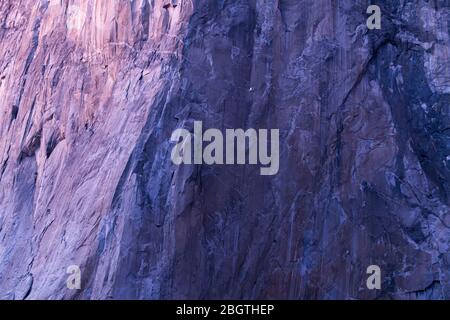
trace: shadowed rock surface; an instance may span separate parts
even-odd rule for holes
[[[372,1],[382,7],[382,30],[368,30],[366,25],[368,1],[356,0],[133,0],[40,0],[0,0],[0,298],[5,299],[335,299],[450,299],[450,0]],[[275,176],[259,176],[259,166],[172,165],[170,136],[176,128],[192,129],[194,121],[203,121],[204,128],[280,128],[280,172]],[[366,289],[366,268],[374,263],[382,269],[382,290]],[[66,268],[78,264],[82,273],[82,290],[66,289]]]

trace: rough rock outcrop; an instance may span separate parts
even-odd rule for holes
[[[450,2],[446,0],[382,1],[352,0],[91,0],[0,0],[0,299],[180,299],[225,298],[352,299],[395,298],[399,299],[450,298]],[[275,176],[260,176],[257,166],[197,165],[176,166],[170,161],[172,131],[177,128],[190,128],[197,119],[209,128],[280,128],[280,172]],[[367,30],[366,10],[371,2],[382,7],[382,30]],[[374,263],[382,269],[382,290],[368,290],[366,268]],[[79,264],[82,274],[82,290],[68,290],[66,269]]]

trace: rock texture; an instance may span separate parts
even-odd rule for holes
[[[353,0],[39,0],[0,0],[0,298],[5,299],[284,299],[450,299],[450,2],[446,0],[381,1]],[[275,176],[260,176],[258,166],[174,166],[170,159],[172,130],[191,127],[196,120],[211,128],[280,128],[281,138],[280,172]],[[371,2],[382,6],[382,30],[367,30],[366,10]],[[366,268],[374,263],[382,269],[382,290],[366,289]],[[82,273],[82,290],[68,290],[66,268],[78,264]]]

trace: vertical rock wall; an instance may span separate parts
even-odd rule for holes
[[[382,30],[367,30],[367,0],[191,0],[0,1],[0,299],[177,299],[228,298],[295,299],[450,298],[450,178],[450,4],[447,0],[375,1],[382,9]],[[172,165],[170,135],[177,128],[192,129],[194,121],[202,121],[205,128],[280,128],[280,172],[275,176],[260,176],[258,166],[194,165],[176,166]],[[382,290],[366,290],[366,268],[373,263],[382,267]],[[76,291],[66,289],[66,268],[78,264],[82,272],[82,290]]]

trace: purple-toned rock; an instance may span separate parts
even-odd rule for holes
[[[0,1],[0,299],[450,299],[450,4],[446,1],[378,1],[382,11],[381,30],[366,28],[368,0],[237,0],[233,1],[211,0],[76,0]],[[274,176],[260,176],[260,165],[175,165],[171,160],[171,135],[177,128],[193,129],[195,121],[202,121],[204,129],[280,129],[280,171]],[[369,290],[366,284],[370,264],[381,268],[381,290]],[[80,266],[81,290],[71,290],[67,284],[69,266]]]

